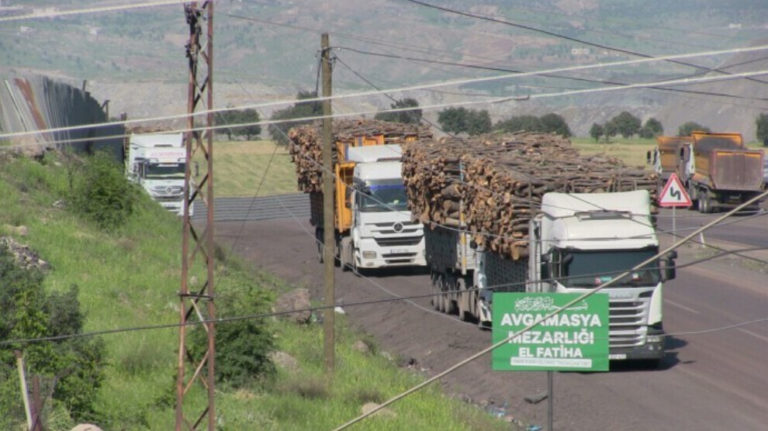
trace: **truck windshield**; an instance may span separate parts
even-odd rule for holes
[[[402,211],[407,210],[407,199],[404,184],[399,180],[388,182],[379,182],[368,184],[365,191],[360,193],[361,198],[359,207],[361,212],[371,212]]]
[[[583,251],[563,250],[559,253],[562,257],[562,263],[558,280],[567,287],[595,287],[626,271],[643,261],[655,255],[658,251],[657,246],[644,249],[636,250]],[[634,271],[613,283],[608,287],[637,287],[655,285],[660,282],[659,260],[655,260],[638,270]]]
[[[145,167],[145,174],[146,178],[153,178],[157,179],[162,178],[184,178],[186,163],[147,163]]]

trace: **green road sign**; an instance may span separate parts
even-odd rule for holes
[[[512,336],[535,322],[541,322],[528,332],[515,336],[508,342],[492,351],[492,369],[497,370],[526,370],[545,371],[549,370],[566,371],[607,371],[609,367],[609,299],[607,294],[599,293],[586,298],[558,314],[548,318],[544,317],[581,295],[576,293],[494,293],[492,300],[492,312],[493,316],[492,337],[494,344]]]

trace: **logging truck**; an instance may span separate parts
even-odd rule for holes
[[[422,267],[426,265],[424,249],[423,224],[413,221],[407,206],[407,200],[401,174],[401,146],[396,144],[383,144],[383,139],[379,139],[376,144],[359,146],[337,145],[337,161],[335,165],[334,198],[335,223],[334,230],[337,260],[343,270],[360,270],[407,266]],[[321,257],[324,234],[323,215],[323,193],[313,191],[310,195],[311,223],[314,224],[319,253]]]
[[[600,193],[547,193],[543,195],[540,211],[529,222],[528,249],[519,253],[529,258],[516,260],[473,244],[470,236],[461,229],[451,229],[437,225],[425,230],[427,258],[435,295],[432,305],[439,311],[458,314],[462,320],[476,320],[483,328],[491,325],[492,292],[536,292],[585,293],[658,253],[659,245],[651,217],[651,200],[647,190]],[[674,259],[675,252],[628,274],[605,289],[610,299],[610,360],[643,360],[658,362],[663,356],[662,283],[675,277]]]
[[[680,146],[678,153],[678,163],[681,168],[680,177],[687,189],[689,196],[701,213],[708,213],[716,211],[720,208],[734,207],[754,197],[762,191],[764,186],[763,171],[763,162],[764,154],[762,150],[750,150],[744,145],[742,135],[737,133],[715,133],[693,132],[690,141]]]
[[[336,263],[341,265],[344,270],[357,270],[394,267],[425,267],[423,228],[421,222],[413,221],[408,206],[401,172],[402,144],[431,138],[431,132],[422,126],[363,119],[334,121],[332,133],[332,165],[329,171],[334,175],[333,218]],[[324,235],[322,176],[326,174],[322,167],[322,147],[319,124],[309,124],[292,128],[289,132],[289,151],[295,164],[299,189],[310,195],[310,222],[315,228],[316,241],[321,261]]]
[[[567,139],[557,135],[523,132],[506,135],[490,135],[460,140],[445,138],[406,146],[403,158],[403,175],[411,210],[425,226],[425,245],[433,289],[433,306],[441,312],[457,313],[462,320],[475,320],[482,327],[491,326],[493,292],[587,292],[658,253],[652,204],[656,188],[655,174],[641,169],[626,167],[617,159],[580,155]],[[664,272],[656,262],[621,278],[606,290],[610,297],[610,344],[612,359],[656,359],[662,358],[662,280],[674,278],[674,255],[658,260],[664,263]]]

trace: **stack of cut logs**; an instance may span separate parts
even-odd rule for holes
[[[295,164],[298,181],[298,188],[307,193],[320,192],[322,188],[322,157],[321,124],[315,123],[292,128],[288,134],[290,140],[289,149],[292,159]],[[432,135],[428,128],[423,126],[372,120],[342,120],[333,122],[332,141],[336,143],[333,147],[333,164],[337,162],[337,156],[336,145],[349,144],[353,146],[356,138],[366,136],[370,137],[384,135],[384,144],[403,144],[407,136],[417,136],[418,140],[430,139]]]
[[[471,231],[477,243],[497,253],[516,259],[527,254],[528,222],[540,206],[543,194],[550,191],[580,193],[625,191],[646,189],[655,195],[656,185],[655,175],[639,168],[627,168],[618,159],[600,156],[581,156],[568,139],[552,134],[521,132],[507,135],[488,135],[466,139],[447,138],[416,142],[406,146],[403,155],[403,174],[412,213],[426,226],[437,224],[458,228],[463,226]]]

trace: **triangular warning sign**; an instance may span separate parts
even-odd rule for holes
[[[674,172],[670,176],[658,198],[658,204],[662,207],[691,207],[692,202],[687,192],[679,179]]]

